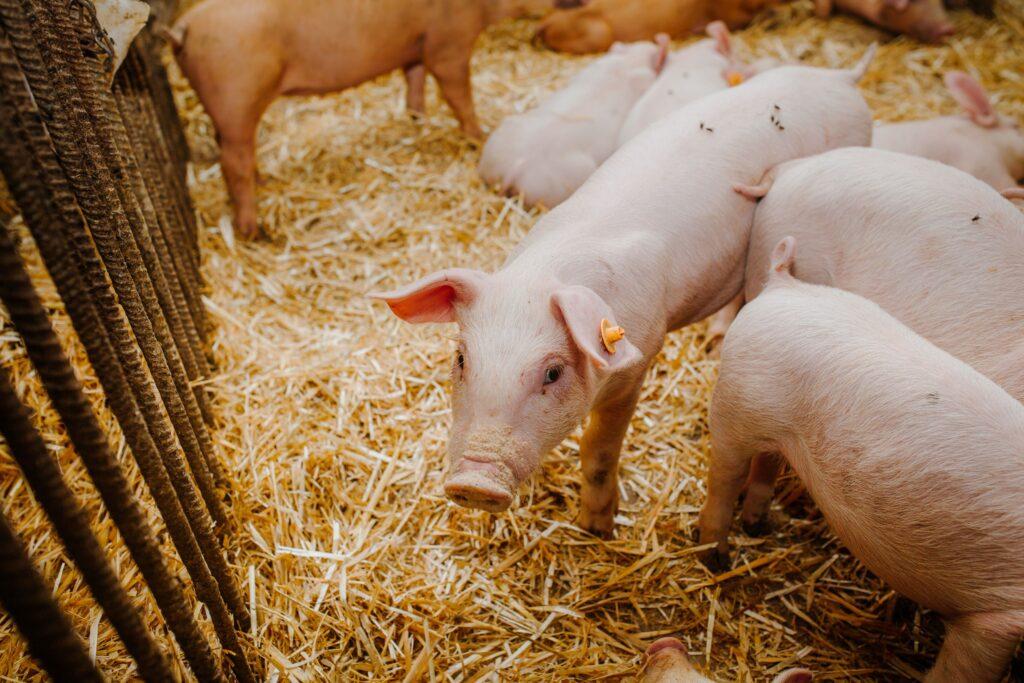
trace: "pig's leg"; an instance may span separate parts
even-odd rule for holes
[[[407,112],[415,118],[422,117],[425,113],[425,92],[426,70],[424,64],[417,64],[404,67],[404,73],[407,87],[406,98],[406,104]]]
[[[278,76],[273,72],[260,73],[262,79],[257,82],[242,81],[232,84],[233,88],[220,90],[203,81],[198,92],[203,103],[214,124],[221,153],[221,168],[234,209],[234,225],[237,233],[244,238],[251,239],[257,237],[259,229],[256,194],[256,175],[255,142],[257,128],[262,114],[277,95]]]
[[[714,442],[709,470],[707,496],[698,519],[699,537],[700,544],[716,543],[717,547],[704,551],[700,559],[710,568],[717,571],[728,567],[728,536],[737,500],[750,472],[752,460],[758,451],[718,434]]]
[[[581,504],[578,525],[585,530],[602,537],[611,537],[614,527],[614,517],[618,508],[618,464],[623,441],[638,400],[641,382],[639,382],[622,398],[597,407],[591,412],[589,422],[580,444],[580,449],[583,478],[581,489]]]
[[[759,535],[764,532],[767,513],[774,493],[775,481],[782,467],[782,457],[776,453],[759,453],[753,459],[747,484],[747,490],[741,513],[741,523],[745,531],[751,535]]]
[[[221,158],[221,168],[234,208],[234,225],[237,232],[246,239],[252,239],[257,236],[259,229],[257,210],[256,193],[255,129],[252,133],[238,132],[220,136]]]
[[[742,290],[734,299],[710,318],[706,337],[709,357],[717,359],[720,355],[721,345],[726,333],[738,314],[744,302],[744,295]]]
[[[990,614],[971,614],[947,620],[946,635],[934,668],[925,676],[925,683],[949,683],[968,681],[980,683],[1000,681],[1010,663],[1017,645],[1024,633],[1024,612]]]
[[[466,49],[456,45],[451,47],[441,46],[434,52],[428,52],[425,56],[425,65],[437,80],[441,93],[452,109],[463,131],[469,136],[476,139],[483,139],[483,133],[477,121],[472,98],[470,79],[470,67],[471,45]]]

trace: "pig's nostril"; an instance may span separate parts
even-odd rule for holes
[[[501,512],[507,509],[511,503],[511,494],[487,483],[488,482],[457,482],[446,485],[445,490],[447,497],[460,506],[485,510],[491,512]]]

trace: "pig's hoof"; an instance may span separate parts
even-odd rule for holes
[[[238,236],[243,239],[251,241],[259,238],[263,233],[259,223],[255,219],[251,220],[240,220],[236,221],[235,229]]]
[[[716,548],[700,553],[698,557],[702,563],[714,574],[718,574],[728,570],[730,567],[730,560],[728,551],[723,551]]]
[[[585,512],[581,512],[576,524],[583,530],[595,536],[605,539],[610,539],[614,537],[614,517],[594,517]]]
[[[741,517],[741,526],[743,530],[748,536],[755,537],[759,537],[768,533],[771,528],[767,515],[763,515],[755,519],[749,520]]]

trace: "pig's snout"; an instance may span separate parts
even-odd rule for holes
[[[941,43],[951,36],[955,34],[956,30],[955,26],[949,22],[943,22],[930,26],[924,31],[921,38],[927,42],[936,43]]]
[[[512,435],[511,427],[481,427],[472,432],[463,444],[456,445],[451,454],[452,470],[445,484],[445,493],[452,500],[462,506],[496,512],[504,511],[509,507],[520,482],[528,475],[531,469],[523,458],[528,449]]]
[[[644,683],[667,683],[671,681],[688,681],[705,679],[694,679],[692,667],[686,654],[686,649],[683,643],[676,638],[666,637],[656,641],[648,647],[646,654],[646,663],[643,674],[640,679]]]
[[[676,638],[672,637],[665,637],[656,641],[649,646],[646,653],[648,658],[651,658],[660,652],[667,650],[666,655],[676,656],[671,651],[681,653],[685,658],[686,649],[683,643]]]
[[[485,510],[494,513],[502,512],[510,507],[514,492],[503,479],[500,464],[463,460],[457,472],[449,478],[445,485],[445,492],[448,498],[459,505],[465,507]]]

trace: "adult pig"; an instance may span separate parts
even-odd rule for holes
[[[700,542],[716,544],[711,557],[721,561],[727,554],[727,536],[738,495],[749,478],[750,486],[742,515],[745,523],[760,514],[759,496],[771,496],[772,478],[757,468],[757,457],[784,458],[798,475],[836,535],[865,566],[901,593],[943,616],[948,631],[937,661],[924,680],[931,683],[996,682],[1002,677],[1024,632],[1024,564],[1020,562],[1024,539],[1024,406],[984,375],[924,339],[865,298],[837,289],[804,283],[788,275],[795,241],[788,236],[773,251],[768,289],[743,309],[724,342],[720,375],[709,412],[712,446],[707,499],[699,517]],[[899,259],[900,254],[865,253],[865,257]],[[960,314],[968,320],[976,311],[964,304]]]
[[[572,194],[617,148],[616,139],[624,121],[637,101],[654,82],[665,61],[667,50],[667,37],[658,43],[647,42],[614,45],[609,53],[586,67],[565,87],[528,112],[506,118],[490,137],[482,152],[479,170],[484,180],[508,194],[521,194],[527,205],[541,205],[552,208]]]
[[[221,166],[234,207],[235,229],[249,239],[257,234],[255,135],[262,113],[278,96],[328,93],[348,88],[398,68],[405,70],[409,109],[422,112],[424,82],[427,70],[437,79],[440,89],[467,135],[482,137],[473,106],[470,85],[470,59],[475,40],[484,27],[499,20],[566,5],[567,0],[372,0],[207,0],[187,11],[167,34],[174,44],[176,58],[214,124],[221,149]]]
[[[755,15],[766,7],[776,4],[779,0],[590,0],[578,8],[554,12],[539,25],[537,37],[554,50],[579,54],[605,51],[615,42],[629,42],[652,39],[657,33],[665,33],[674,38],[683,38],[718,19],[733,30],[748,25]]]
[[[835,9],[859,16],[874,24],[892,32],[907,34],[925,42],[940,43],[955,32],[955,28],[949,19],[942,0],[815,0],[817,15],[825,18]]]
[[[931,160],[870,148],[852,148],[832,151],[804,160],[784,164],[773,174],[774,180],[756,212],[746,271],[746,299],[751,302],[763,288],[772,246],[789,234],[801,244],[795,263],[795,274],[808,282],[837,287],[869,298],[919,334],[989,377],[1019,400],[1024,400],[1024,247],[1024,215],[989,186],[962,171]]]
[[[640,683],[715,683],[712,679],[705,677],[692,665],[687,656],[685,645],[676,638],[666,637],[654,642],[648,649],[645,656],[645,664],[639,679]],[[814,677],[809,670],[801,668],[786,669],[772,679],[772,683],[809,683]]]
[[[867,144],[870,134],[870,113],[855,84],[866,68],[870,53],[855,70],[843,71],[786,66],[699,101],[663,119],[615,153],[574,195],[543,217],[495,274],[459,268],[441,271],[399,290],[379,295],[397,316],[409,322],[457,322],[460,332],[453,373],[453,417],[449,449],[451,465],[445,493],[462,505],[498,511],[509,507],[518,485],[537,469],[544,454],[558,444],[590,413],[580,448],[584,477],[579,525],[596,533],[611,534],[617,503],[617,463],[623,439],[638,398],[644,374],[668,332],[707,316],[735,296],[740,288],[754,205],[731,190],[733,182],[756,179],[775,164],[835,146]],[[618,327],[625,327],[626,338],[616,343]]]
[[[708,25],[707,32],[710,37],[668,55],[665,65],[651,87],[645,91],[629,113],[618,135],[618,144],[622,145],[653,123],[674,111],[696,100],[727,88],[733,83],[740,82],[753,74],[750,66],[739,62],[733,55],[730,35],[727,27],[722,21],[715,21]]]
[[[950,92],[964,110],[964,116],[947,116],[924,120],[884,124],[875,128],[872,146],[924,157],[951,165],[971,174],[1000,191],[1016,188],[1019,181],[1024,178],[1024,132],[1011,118],[998,115],[981,84],[966,73],[954,71],[946,73],[945,82]]]

